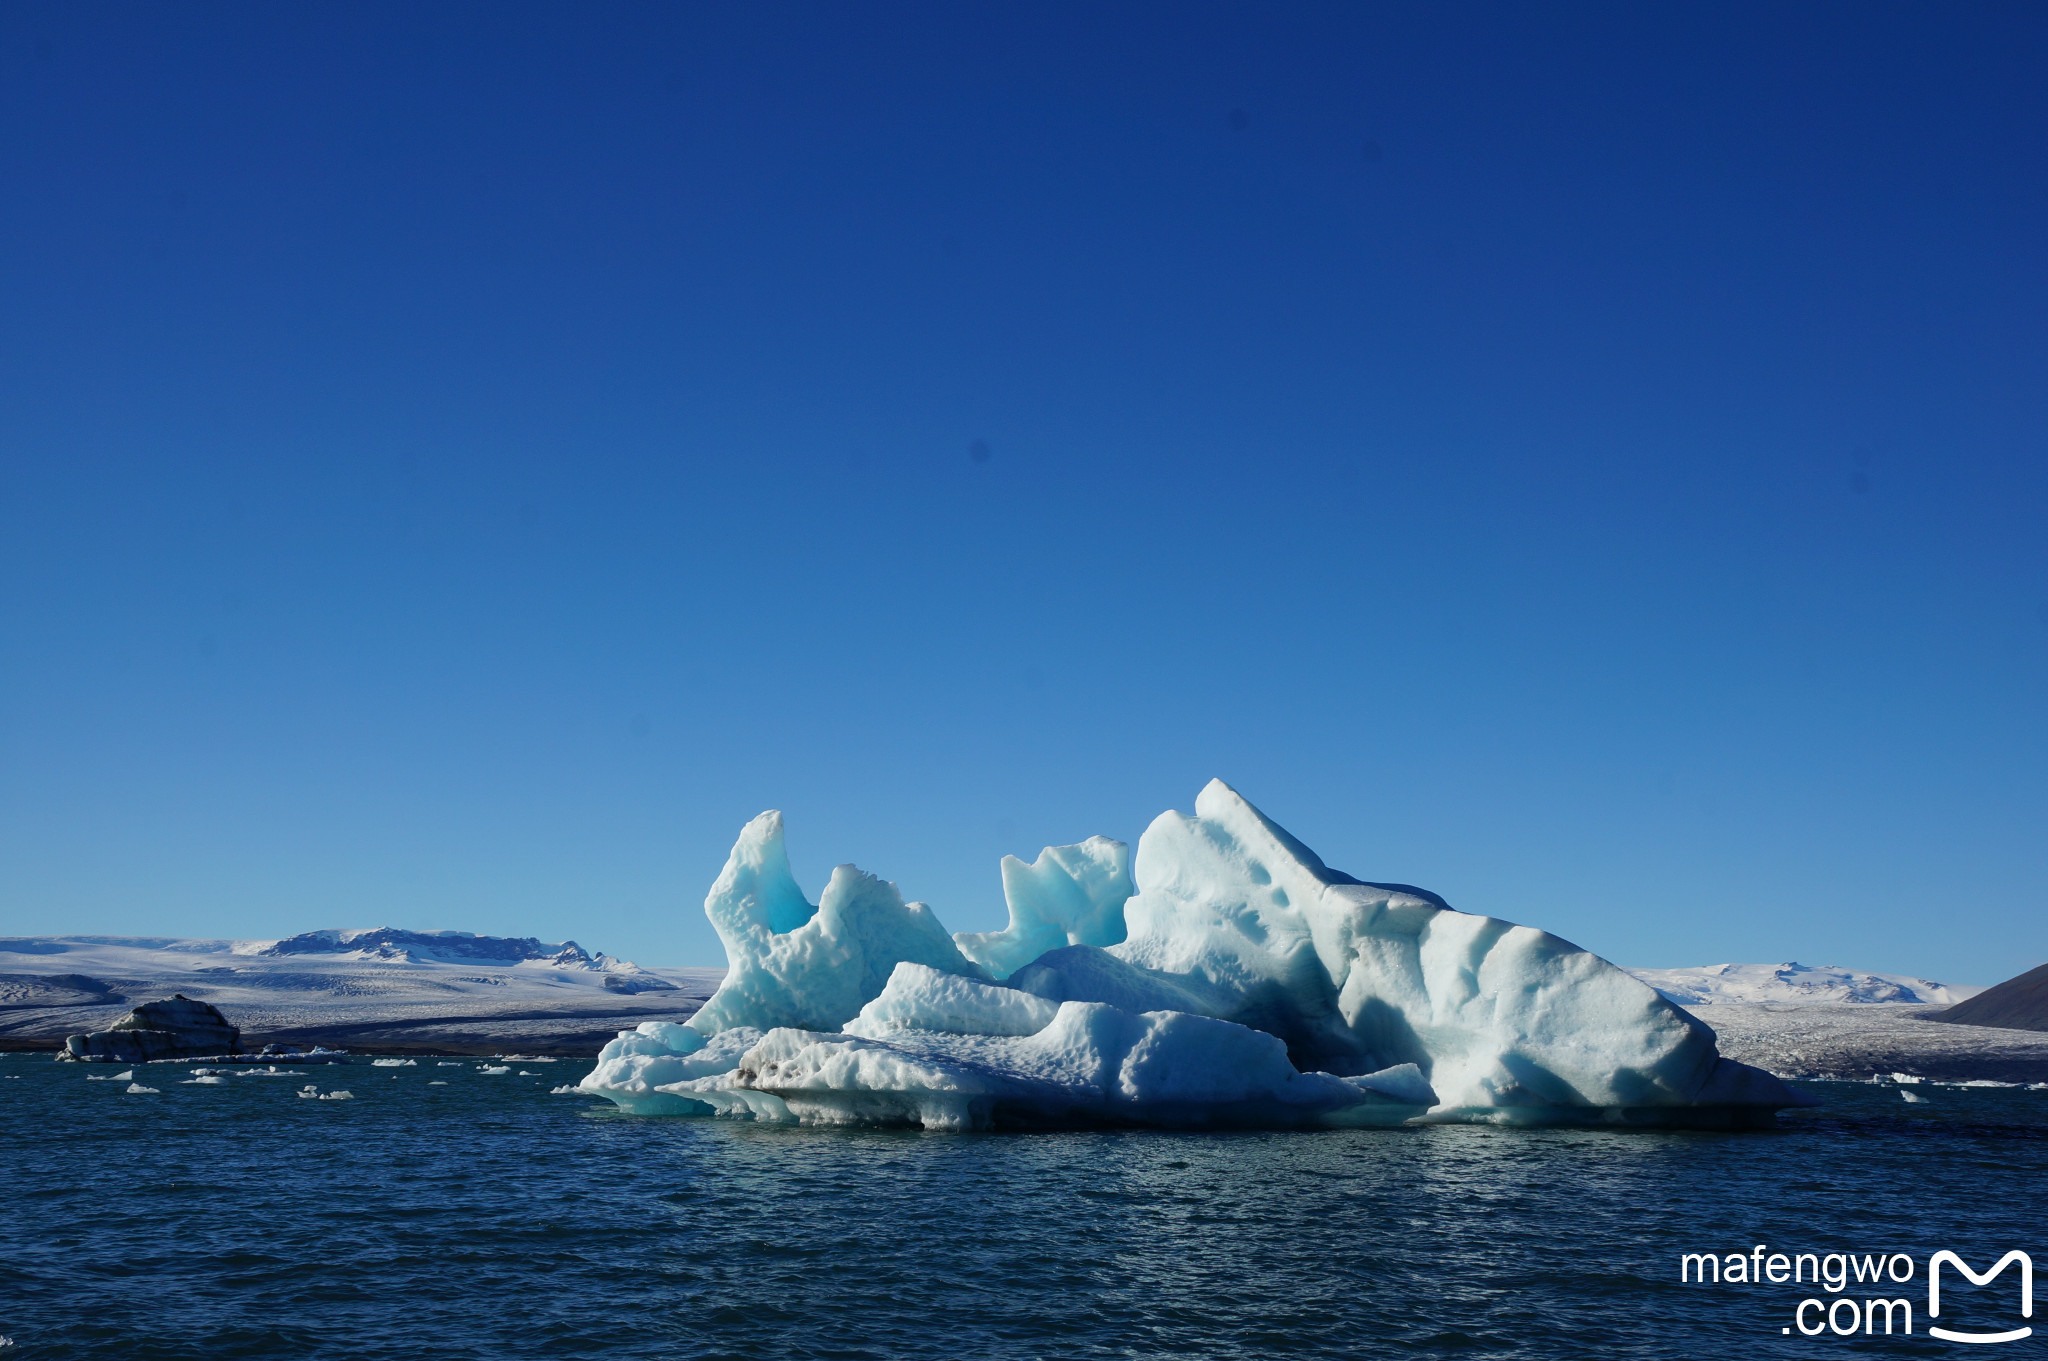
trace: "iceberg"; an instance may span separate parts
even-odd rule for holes
[[[1778,1109],[1811,1102],[1767,1073],[1721,1058],[1713,1031],[1643,982],[1581,947],[1534,928],[1457,911],[1426,889],[1364,881],[1332,868],[1219,779],[1201,791],[1192,814],[1163,813],[1130,848],[1102,837],[1001,863],[1011,924],[1002,932],[947,936],[929,907],[853,866],[839,866],[814,906],[790,876],[779,813],[765,813],[747,824],[704,905],[731,961],[722,988],[687,1022],[647,1022],[609,1042],[577,1090],[606,1097],[629,1114],[720,1116],[821,1125],[906,1125],[951,1130],[1102,1124],[1180,1127],[1339,1127],[1431,1122],[1740,1126],[1770,1123]]]
[[[168,999],[139,1005],[105,1031],[71,1035],[57,1056],[60,1061],[140,1062],[201,1056],[226,1057],[241,1053],[240,1032],[215,1006],[178,994]]]

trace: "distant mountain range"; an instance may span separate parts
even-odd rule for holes
[[[683,1019],[714,989],[722,969],[651,969],[568,942],[383,927],[316,931],[274,941],[70,935],[0,938],[0,1048],[49,1047],[71,1034],[102,1028],[135,1004],[180,994],[218,1006],[252,1043],[306,1040],[384,1048],[591,1052],[614,1032],[648,1019]]]
[[[604,954],[590,955],[573,941],[546,944],[535,938],[505,938],[452,930],[413,931],[387,927],[354,930],[318,930],[279,940],[257,953],[267,956],[338,955],[398,962],[469,962],[511,964],[534,961],[557,967],[631,973],[644,972],[636,965]]]
[[[1919,977],[1861,972],[1833,966],[1813,966],[1792,962],[1777,964],[1729,964],[1671,969],[1629,969],[1629,973],[1685,1007],[1734,1003],[1765,1003],[1788,1005],[1832,1003],[1954,1005],[1985,991],[1983,987],[1942,983]]]

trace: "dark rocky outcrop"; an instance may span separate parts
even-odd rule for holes
[[[1928,1019],[1959,1024],[1999,1028],[2048,1031],[2048,965],[2043,965],[1997,985]]]
[[[146,1062],[154,1060],[222,1056],[240,1053],[240,1032],[215,1006],[177,994],[172,998],[140,1005],[106,1031],[70,1036],[58,1058],[83,1061]]]

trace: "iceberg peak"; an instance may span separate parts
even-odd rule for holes
[[[732,943],[725,940],[728,931],[737,934],[760,930],[776,934],[792,932],[809,921],[818,909],[806,899],[790,871],[784,837],[783,818],[779,810],[768,810],[751,819],[742,829],[725,866],[706,901],[706,911],[729,951]]]
[[[995,979],[1004,979],[1048,951],[1071,945],[1112,946],[1126,939],[1124,904],[1133,892],[1128,845],[1097,835],[1079,844],[1044,848],[1031,865],[1006,854],[1001,863],[1002,882],[1011,922],[1004,931],[992,933],[956,933],[954,939],[964,954],[986,968]]]
[[[781,1026],[834,1031],[883,990],[898,962],[922,963],[944,972],[986,977],[962,954],[926,903],[904,901],[896,886],[848,864],[836,867],[816,906],[807,901],[789,869],[780,813],[770,810],[747,823],[706,899],[705,910],[728,953],[729,971],[718,992],[686,1024],[704,1036],[741,1026],[765,1030]]]

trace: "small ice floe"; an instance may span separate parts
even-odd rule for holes
[[[455,1067],[464,1066],[463,1061],[438,1061],[436,1066],[443,1067]]]
[[[426,1085],[449,1085],[443,1080],[432,1080]]]
[[[282,1069],[273,1064],[262,1068],[235,1069],[234,1075],[242,1077],[289,1077],[306,1075],[303,1071]]]
[[[1923,1080],[1920,1076],[1894,1072],[1889,1076],[1893,1082],[1906,1085],[1917,1084]]]
[[[517,1076],[539,1076],[541,1075],[525,1069],[518,1070]]]
[[[226,1077],[210,1074],[202,1074],[189,1079],[179,1085],[227,1085],[228,1081]]]
[[[132,1069],[117,1074],[105,1075],[87,1074],[87,1080],[102,1080],[122,1082],[132,1081],[134,1075]]]
[[[415,1060],[404,1058],[374,1058],[371,1066],[380,1067],[414,1067],[418,1065]]]
[[[1900,1094],[1904,1101],[1910,1103],[1927,1104],[1927,1098],[1909,1091],[1901,1091]]]
[[[478,1067],[477,1071],[486,1075],[504,1075],[510,1072],[509,1065],[487,1065]]]
[[[125,1090],[127,1094],[159,1094],[160,1089],[154,1088],[131,1082]]]
[[[309,1084],[300,1088],[296,1094],[299,1098],[314,1099],[319,1096],[317,1086]]]
[[[542,1063],[550,1063],[559,1061],[553,1058],[544,1056],[530,1056],[514,1054],[515,1055],[503,1056],[507,1062]]]
[[[550,1095],[571,1095],[578,1094],[581,1090],[576,1084],[559,1085],[551,1089]]]
[[[345,1089],[319,1094],[318,1100],[348,1100],[353,1099],[352,1092]]]

